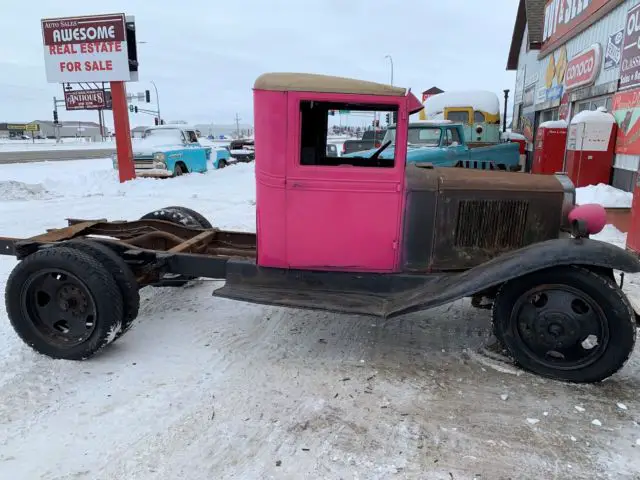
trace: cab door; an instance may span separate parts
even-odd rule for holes
[[[343,94],[309,94],[290,92],[288,102],[290,138],[288,144],[286,190],[286,249],[289,268],[325,270],[389,272],[398,271],[399,257],[400,231],[403,203],[404,176],[407,142],[407,117],[404,97],[386,97]],[[395,142],[393,159],[376,161],[368,158],[370,152],[354,157],[326,157],[326,143],[330,128],[328,120],[330,111],[348,110],[355,116],[354,108],[365,108],[361,105],[382,110],[379,118],[385,119],[385,111],[398,111],[399,122]]]

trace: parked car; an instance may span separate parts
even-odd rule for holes
[[[229,151],[222,147],[216,148],[201,145],[194,129],[176,125],[162,125],[149,128],[145,131],[141,140],[133,143],[133,154],[136,176],[143,177],[167,178],[195,172],[202,173],[208,170],[226,167],[230,160]],[[117,154],[113,154],[112,159],[114,168],[118,169]]]
[[[520,169],[519,144],[510,142],[492,145],[466,144],[463,125],[445,120],[438,121],[410,122],[408,129],[408,147],[406,159],[407,163],[430,164],[440,167],[458,167],[507,170],[515,171]],[[395,154],[396,126],[392,124],[388,129],[380,148],[384,148],[378,156],[379,159],[393,159]],[[367,157],[376,153],[377,148],[365,151],[342,155],[348,157],[358,156]]]
[[[228,150],[232,158],[237,162],[250,162],[255,160],[255,154],[254,139],[237,139],[232,141],[229,145]]]
[[[328,143],[326,147],[326,153],[327,157],[338,157],[338,155],[337,146],[334,144],[330,144]]]
[[[347,140],[343,143],[342,154],[348,154],[354,152],[365,151],[374,148],[379,148],[386,133],[386,130],[382,129],[382,130],[365,130],[361,138],[356,140]]]

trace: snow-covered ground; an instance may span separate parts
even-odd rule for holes
[[[182,289],[143,289],[140,317],[132,330],[97,357],[85,362],[56,361],[36,354],[18,340],[0,306],[0,479],[22,480],[101,479],[376,479],[399,478],[456,479],[544,478],[575,479],[634,479],[640,469],[640,353],[637,349],[629,364],[617,375],[599,385],[576,386],[550,381],[504,366],[499,367],[473,353],[489,333],[489,315],[469,307],[467,300],[388,322],[359,317],[256,306],[211,297],[211,290],[220,283],[204,280]],[[27,236],[65,225],[64,217],[134,219],[158,207],[180,204],[199,210],[218,227],[255,230],[255,194],[253,164],[240,164],[218,171],[166,180],[141,179],[120,185],[108,159],[0,166],[0,235]],[[624,246],[625,236],[609,225],[598,238]],[[15,262],[11,257],[0,257],[0,290]],[[634,297],[640,292],[640,281],[627,275],[624,289]]]

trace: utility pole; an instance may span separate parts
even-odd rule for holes
[[[236,126],[236,133],[238,138],[240,138],[240,133],[239,124],[240,118],[236,112],[235,118]]]
[[[510,90],[505,88],[504,93],[504,108],[503,129],[503,133],[507,132],[506,131],[507,125],[507,106],[509,95]]]

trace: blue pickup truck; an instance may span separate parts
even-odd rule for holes
[[[520,170],[520,163],[519,145],[515,143],[481,144],[482,143],[466,144],[463,125],[446,120],[422,121],[410,123],[408,129],[408,140],[407,163],[429,163],[436,167],[457,167],[516,171]],[[390,125],[382,142],[382,147],[391,142],[379,155],[379,159],[392,159],[394,154],[396,126]],[[367,157],[372,155],[377,151],[372,149],[347,154],[343,157]]]
[[[232,162],[229,150],[222,147],[203,146],[199,141],[195,129],[177,125],[163,125],[146,129],[143,138],[133,144],[133,158],[137,177],[147,177],[164,178],[178,176],[189,173],[203,173],[208,170],[222,168]],[[117,169],[117,157],[113,154],[112,159],[114,169]]]

